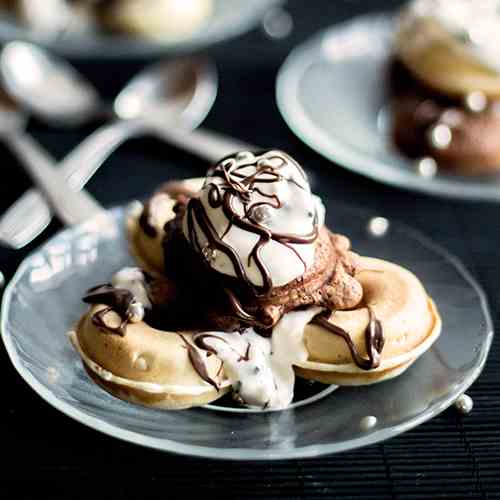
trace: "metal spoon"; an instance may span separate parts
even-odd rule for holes
[[[61,219],[68,224],[75,224],[81,222],[87,218],[102,212],[100,205],[89,195],[85,192],[74,193],[69,190],[64,178],[52,167],[53,161],[37,143],[25,132],[26,118],[25,114],[1,95],[0,102],[0,137],[20,160],[28,173],[43,192],[45,196]]]
[[[76,191],[82,188],[113,150],[129,138],[159,129],[162,122],[169,123],[175,122],[177,127],[194,128],[202,121],[212,106],[217,92],[216,70],[210,62],[204,59],[190,58],[155,65],[147,68],[131,81],[115,100],[113,111],[118,120],[100,128],[64,159],[60,167],[71,189]],[[35,46],[22,42],[13,42],[5,46],[0,57],[0,75],[7,90],[24,107],[43,119],[60,124],[74,125],[79,118],[85,120],[107,108],[100,101],[96,92],[87,81],[80,78],[77,72],[66,63]],[[10,246],[21,248],[31,241],[46,228],[52,217],[50,209],[42,196],[34,190],[29,190],[0,218],[0,233],[8,234],[9,238],[4,238]],[[41,103],[44,93],[49,94],[46,99],[50,106]],[[48,80],[60,82],[53,86],[44,84]],[[30,224],[26,225],[26,214],[32,214]],[[26,70],[12,69],[19,64]],[[61,96],[61,88],[66,89],[67,95]]]

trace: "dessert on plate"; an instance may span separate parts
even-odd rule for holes
[[[145,204],[130,211],[127,227],[130,249],[139,266],[119,270],[108,283],[98,285],[83,296],[90,307],[69,334],[91,378],[111,394],[126,400],[158,408],[179,409],[210,403],[231,391],[236,403],[255,408],[284,409],[293,401],[295,376],[335,385],[360,385],[376,383],[397,376],[430,347],[440,333],[441,321],[436,307],[415,275],[394,263],[355,254],[347,237],[333,232],[325,225],[325,206],[311,191],[307,177],[300,165],[283,151],[269,151],[260,153],[242,152],[226,157],[209,169],[205,178],[171,182],[162,185]]]
[[[399,19],[390,76],[392,95],[393,138],[398,148],[412,158],[430,158],[447,171],[465,174],[486,174],[500,171],[500,0],[413,0],[403,11]]]
[[[3,6],[13,12],[21,22],[35,31],[44,33],[79,32],[89,32],[101,30],[120,33],[125,33],[159,41],[171,41],[185,38],[201,28],[213,13],[213,0],[48,0],[2,0]]]

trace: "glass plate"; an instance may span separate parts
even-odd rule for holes
[[[277,100],[280,111],[291,129],[302,140],[322,155],[348,169],[384,183],[406,189],[455,198],[500,201],[500,175],[492,176],[470,177],[443,173],[439,173],[433,178],[424,177],[418,174],[413,161],[399,154],[392,145],[389,133],[389,99],[386,82],[394,29],[393,17],[388,14],[374,14],[359,17],[321,32],[292,51],[279,72],[277,83]]]
[[[100,218],[63,231],[43,245],[23,262],[4,293],[1,322],[2,336],[9,355],[17,371],[38,394],[56,408],[73,418],[101,432],[138,444],[174,453],[222,459],[282,459],[318,456],[379,442],[405,431],[431,418],[449,406],[478,376],[486,359],[492,339],[492,325],[484,293],[457,260],[411,229],[392,222],[384,234],[385,221],[353,208],[336,205],[328,222],[337,231],[352,236],[354,248],[362,254],[391,260],[409,268],[418,275],[437,304],[443,318],[443,333],[433,347],[399,378],[369,387],[333,388],[303,381],[298,384],[298,397],[292,408],[282,411],[233,410],[222,401],[205,407],[179,411],[164,411],[145,408],[121,401],[109,395],[89,379],[65,333],[86,309],[80,297],[91,286],[107,281],[116,270],[132,263],[123,229],[125,208],[114,209],[107,219]],[[377,425],[369,430],[362,430],[361,419],[370,415],[377,417]]]
[[[249,30],[260,22],[266,12],[273,7],[284,2],[284,0],[215,0],[215,6],[214,13],[203,27],[188,38],[175,41],[157,42],[130,36],[97,33],[92,35],[78,34],[71,34],[61,37],[38,34],[18,23],[12,15],[4,14],[0,16],[0,42],[6,42],[14,40],[25,40],[40,44],[64,56],[75,58],[90,58],[95,59],[118,58],[134,58],[151,57],[157,55],[195,50],[236,36]]]

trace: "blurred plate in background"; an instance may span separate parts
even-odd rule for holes
[[[284,0],[214,0],[214,12],[205,24],[188,38],[161,42],[133,36],[99,33],[70,33],[62,36],[37,33],[19,23],[13,15],[3,14],[0,18],[0,42],[6,42],[14,40],[23,40],[33,42],[41,45],[67,57],[76,58],[102,59],[111,58],[140,58],[195,50],[236,36],[245,32],[257,25],[271,8],[284,3]]]
[[[472,200],[500,201],[500,176],[467,177],[437,172],[436,177],[427,177],[418,173],[415,162],[399,154],[392,145],[389,127],[389,98],[387,86],[388,64],[390,60],[394,24],[393,17],[388,14],[362,16],[319,33],[291,52],[280,71],[277,80],[277,102],[284,119],[295,134],[308,145],[327,158],[348,169],[389,185],[430,194]]]

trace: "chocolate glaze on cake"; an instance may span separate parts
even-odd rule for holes
[[[216,272],[209,268],[186,240],[181,228],[185,207],[179,206],[177,217],[166,225],[164,245],[166,268],[165,279],[151,283],[151,300],[158,306],[157,320],[177,323],[181,320],[186,328],[190,326],[200,329],[219,329],[223,331],[230,331],[252,326],[261,332],[270,334],[272,328],[287,311],[309,306],[322,306],[332,309],[346,309],[357,306],[363,296],[361,286],[354,277],[357,265],[355,253],[350,252],[347,238],[333,234],[324,227],[319,230],[314,265],[303,276],[284,286],[274,288],[267,294],[255,293],[254,288],[239,280]]]

